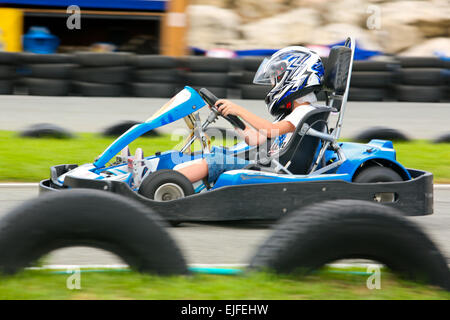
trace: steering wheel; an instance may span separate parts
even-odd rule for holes
[[[200,96],[207,102],[210,107],[216,114],[221,116],[235,127],[237,127],[243,130],[247,127],[246,126],[242,121],[240,118],[235,115],[230,115],[226,116],[222,115],[215,105],[215,103],[219,100],[215,95],[205,88],[201,88],[199,91]]]

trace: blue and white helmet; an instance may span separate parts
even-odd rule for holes
[[[280,50],[275,53],[269,58],[264,59],[255,75],[253,82],[256,84],[269,85],[274,86],[267,95],[265,99],[269,112],[274,116],[278,116],[287,111],[295,100],[321,88],[323,83],[324,69],[320,56],[307,48],[299,46],[291,46]]]

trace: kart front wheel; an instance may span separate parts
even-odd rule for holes
[[[369,183],[386,182],[390,182],[403,181],[402,177],[396,172],[391,168],[376,166],[372,166],[361,170],[354,179],[354,182],[359,183]],[[384,193],[380,193],[375,196],[374,200],[378,202],[394,202],[396,198],[395,193],[388,192]]]
[[[138,191],[144,197],[157,201],[169,201],[179,199],[194,194],[194,189],[192,183],[182,174],[174,170],[163,169],[154,172],[144,179]]]

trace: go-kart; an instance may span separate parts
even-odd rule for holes
[[[408,215],[424,215],[433,213],[433,175],[428,172],[406,168],[396,160],[396,152],[391,141],[373,140],[365,144],[338,141],[342,126],[349,88],[355,44],[350,37],[344,45],[331,48],[325,72],[323,89],[327,95],[326,105],[317,105],[305,114],[288,143],[278,154],[269,156],[264,148],[249,147],[244,141],[231,147],[213,146],[206,132],[209,126],[221,116],[235,127],[245,128],[243,121],[234,115],[223,116],[214,105],[218,99],[206,89],[197,90],[187,86],[144,123],[135,125],[117,139],[90,164],[79,165],[58,165],[51,168],[51,178],[40,182],[40,192],[60,190],[68,188],[88,188],[104,190],[135,199],[144,203],[173,223],[184,221],[271,220],[275,220],[296,208],[315,202],[334,199],[351,199],[375,201],[400,209]],[[199,159],[209,152],[220,152],[250,160],[251,164],[243,169],[223,172],[215,182],[202,181],[194,184],[173,168],[188,161]],[[181,150],[172,150],[144,157],[142,150],[138,148],[134,156],[130,155],[128,145],[146,132],[182,119],[186,120],[190,133]],[[211,110],[206,120],[202,124],[198,110],[206,106]],[[200,144],[201,150],[192,152],[193,143]],[[337,118],[333,127],[329,118],[331,113]]]

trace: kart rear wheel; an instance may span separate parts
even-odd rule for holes
[[[170,201],[194,194],[194,190],[191,182],[182,174],[174,170],[163,169],[152,173],[143,180],[138,192],[145,197],[157,201]]]
[[[374,166],[366,168],[359,172],[353,181],[357,183],[369,183],[386,182],[390,182],[403,181],[402,177],[396,172],[392,169],[386,167]],[[388,193],[383,193],[379,194],[377,199],[373,199],[379,202],[395,202],[395,193],[386,192]]]
[[[138,191],[139,194],[147,198],[157,201],[170,201],[183,198],[195,193],[192,183],[182,174],[174,170],[163,169],[154,172],[144,179]],[[169,222],[172,226],[176,226],[180,222]]]

